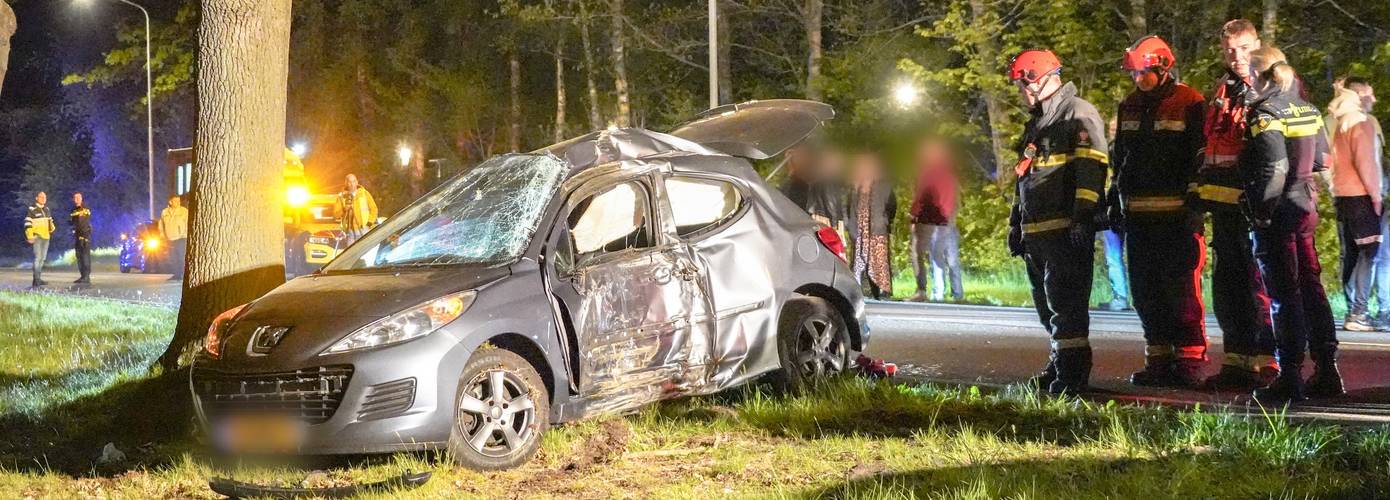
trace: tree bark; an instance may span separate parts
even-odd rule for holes
[[[1004,136],[1004,130],[1010,120],[1000,97],[992,88],[981,87],[981,97],[985,101],[989,123],[991,144],[996,165],[996,180],[1002,191],[1008,193],[1014,179],[1013,169],[1009,168],[1008,153],[1009,147]],[[980,37],[975,48],[980,59],[991,64],[998,59],[998,49],[996,40],[991,37]],[[972,15],[976,21],[987,16],[989,12],[984,0],[970,0]]]
[[[14,12],[7,4],[4,0],[0,0],[0,92],[2,92],[4,79],[7,72],[10,49],[10,42],[11,38],[17,29],[17,20]]]
[[[596,83],[595,68],[590,32],[590,19],[587,6],[587,0],[581,0],[579,4],[580,8],[580,29],[583,57],[583,71],[585,76],[588,99],[588,112],[591,129],[598,130],[604,127]]]
[[[259,297],[284,281],[282,202],[284,198],[283,171],[288,61],[291,19],[291,0],[203,0],[201,13],[198,62],[198,95],[197,166],[193,173],[189,244],[182,298],[174,338],[157,363],[167,371],[176,369],[185,350],[203,338],[214,315]]]
[[[624,41],[624,33],[623,0],[610,0],[611,36],[615,91],[617,102],[615,124],[619,127],[629,127],[631,123],[630,91],[626,68]]]
[[[807,0],[804,15],[804,25],[806,38],[808,46],[807,75],[805,86],[805,92],[808,98],[815,100],[823,100],[823,94],[817,85],[821,72],[821,61],[823,57],[822,31],[823,19],[823,0]]]
[[[556,51],[554,55],[555,67],[555,86],[556,98],[555,125],[553,138],[555,142],[564,141],[566,134],[566,110],[567,102],[564,58],[565,50],[565,41],[562,35],[557,42]]]
[[[1130,0],[1130,5],[1131,9],[1128,21],[1131,39],[1135,40],[1148,34],[1146,0]]]
[[[718,94],[720,105],[733,102],[733,86],[731,58],[732,33],[729,27],[729,19],[732,14],[733,2],[719,0],[718,15],[716,22],[716,27],[718,34],[718,43],[717,47],[718,55]]]
[[[1263,44],[1270,46],[1275,46],[1278,29],[1278,0],[1264,0],[1263,13],[1263,32],[1261,36]]]
[[[509,147],[512,152],[521,151],[520,140],[522,127],[521,122],[521,114],[520,91],[521,84],[520,77],[520,62],[516,47],[509,51],[509,75],[510,108]]]

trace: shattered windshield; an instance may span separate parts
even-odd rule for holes
[[[521,255],[537,228],[542,210],[558,188],[567,169],[562,160],[550,155],[505,155],[488,160],[426,196],[366,235],[324,268],[328,272],[360,269],[510,262]]]

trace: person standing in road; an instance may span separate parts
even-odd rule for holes
[[[1141,386],[1195,388],[1204,383],[1203,370],[1206,360],[1207,343],[1200,280],[1205,258],[1202,214],[1187,205],[1187,192],[1203,160],[1204,96],[1176,79],[1172,72],[1176,58],[1167,43],[1157,36],[1148,36],[1139,40],[1126,51],[1122,67],[1129,72],[1136,87],[1118,106],[1118,130],[1114,139],[1114,176],[1109,219],[1124,226],[1135,307],[1141,320],[1146,341],[1144,370],[1132,374],[1131,383]]]
[[[1254,229],[1254,252],[1270,293],[1277,346],[1276,354],[1282,372],[1270,386],[1254,390],[1254,397],[1262,404],[1270,405],[1302,400],[1307,395],[1323,397],[1345,393],[1335,358],[1338,344],[1330,306],[1319,275],[1321,271],[1314,239],[1317,222],[1317,189],[1312,179],[1315,173],[1325,168],[1324,159],[1328,150],[1321,113],[1299,96],[1298,76],[1281,51],[1269,46],[1251,52],[1252,90],[1255,94],[1248,122],[1250,142],[1240,155],[1240,168],[1248,181],[1241,204]],[[1315,365],[1312,377],[1304,384],[1301,373],[1305,352],[1310,353]]]
[[[348,174],[345,179],[345,190],[339,193],[339,199],[335,209],[335,216],[339,218],[350,243],[363,235],[374,225],[378,215],[378,209],[373,197],[367,189],[359,184],[357,177],[353,174]]]
[[[959,205],[959,183],[956,173],[956,165],[950,149],[940,139],[930,139],[922,143],[918,153],[918,175],[910,214],[912,225],[912,259],[917,285],[916,293],[910,300],[920,302],[927,300],[927,273],[929,268],[932,275],[932,290],[930,296],[931,301],[943,301],[945,296],[945,282],[949,276],[953,300],[959,302],[964,300],[959,252],[959,233],[955,220]]]
[[[91,240],[92,236],[91,213],[89,209],[84,203],[82,193],[78,192],[72,194],[74,208],[70,213],[70,222],[75,240],[74,247],[76,262],[81,276],[73,283],[80,284],[90,284],[91,264]]]
[[[175,194],[168,199],[168,206],[162,210],[160,219],[158,223],[160,232],[163,237],[169,244],[169,255],[173,271],[170,281],[182,280],[184,275],[188,229],[188,209],[181,206],[181,198]]]
[[[1381,244],[1378,248],[1373,263],[1373,287],[1378,309],[1372,324],[1379,331],[1390,331],[1390,215],[1383,208],[1380,222]],[[1386,153],[1390,152],[1386,147],[1385,137],[1380,122],[1372,113],[1377,100],[1372,86],[1364,77],[1352,76],[1343,81],[1343,87],[1355,93],[1359,98],[1362,112],[1374,130],[1374,148],[1381,153],[1374,158],[1382,175],[1382,185],[1380,190],[1383,200],[1390,188],[1390,173],[1385,170],[1390,167],[1386,160]]]
[[[1075,84],[1061,80],[1062,62],[1051,51],[1032,49],[1016,55],[1011,63],[1008,77],[1017,87],[1031,114],[1020,143],[1015,202],[1011,210],[1009,244],[1011,254],[1024,257],[1039,318],[1051,337],[1051,356],[1045,368],[1032,382],[1052,393],[1075,393],[1087,390],[1092,363],[1092,350],[1089,341],[1089,304],[1092,283],[1098,202],[1104,188],[1108,159],[1104,122],[1094,106],[1077,95]]]
[[[1380,152],[1374,124],[1363,111],[1361,99],[1352,89],[1340,88],[1328,107],[1329,127],[1332,137],[1331,189],[1336,209],[1338,232],[1342,246],[1342,280],[1347,306],[1344,328],[1350,331],[1371,331],[1375,329],[1367,314],[1373,285],[1373,262],[1382,243],[1381,218],[1383,205],[1382,176],[1379,162]]]
[[[35,196],[35,203],[28,207],[25,220],[25,231],[26,241],[32,246],[34,254],[32,286],[37,288],[48,284],[42,278],[42,271],[46,260],[51,237],[56,228],[50,210],[46,205],[47,198],[45,192],[39,191]]]
[[[1251,75],[1249,67],[1250,53],[1262,46],[1255,26],[1247,20],[1237,19],[1225,24],[1221,32],[1222,51],[1227,70],[1210,99],[1203,126],[1206,139],[1205,159],[1197,180],[1197,190],[1192,195],[1197,206],[1211,214],[1214,263],[1212,279],[1213,310],[1223,334],[1224,359],[1219,373],[1207,379],[1205,386],[1212,389],[1248,391],[1270,384],[1280,371],[1274,356],[1275,341],[1271,322],[1270,299],[1254,256],[1249,221],[1241,214],[1238,201],[1245,187],[1236,161],[1246,145],[1246,118]]]
[[[877,299],[891,298],[892,292],[891,285],[892,280],[890,246],[889,241],[893,221],[897,208],[897,200],[891,183],[886,179],[878,156],[871,153],[860,153],[855,156],[852,166],[854,181],[848,201],[852,211],[849,221],[849,230],[854,244],[853,263],[855,275],[861,282],[870,297]]]

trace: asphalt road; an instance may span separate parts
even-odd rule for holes
[[[867,307],[872,338],[867,354],[900,364],[900,376],[930,381],[998,386],[1020,382],[1035,374],[1048,358],[1048,340],[1033,310],[1021,308],[891,302],[870,302]],[[1251,404],[1248,394],[1146,389],[1127,384],[1129,374],[1143,367],[1143,340],[1136,314],[1092,311],[1092,343],[1095,354],[1092,400],[1112,399],[1158,404],[1219,405],[1257,413],[1262,410]],[[1390,333],[1342,333],[1341,365],[1350,395],[1331,401],[1312,401],[1296,406],[1291,415],[1361,422],[1390,422]],[[168,275],[96,273],[90,286],[72,286],[76,272],[45,272],[50,293],[64,293],[170,305],[177,304],[180,291],[179,283],[167,281]],[[27,289],[31,278],[27,271],[1,270],[0,289]],[[1207,320],[1212,346],[1210,372],[1219,370],[1222,337],[1213,317]]]

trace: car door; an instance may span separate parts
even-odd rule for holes
[[[678,246],[666,241],[661,233],[650,176],[596,179],[575,190],[564,206],[548,242],[550,287],[571,335],[568,339],[577,389],[588,414],[618,411],[684,392],[691,383],[698,382],[706,348],[692,340],[692,315],[703,309],[691,283],[696,274]]]

